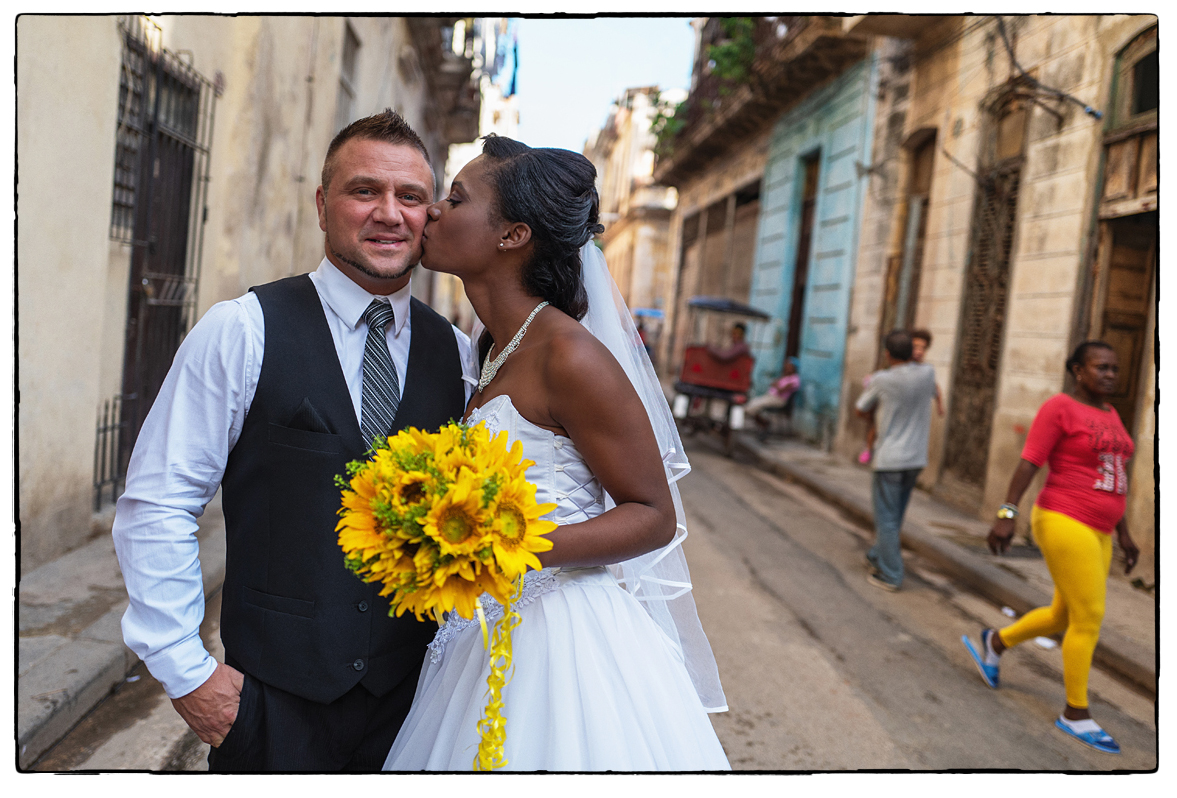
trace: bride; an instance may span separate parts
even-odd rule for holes
[[[549,535],[554,548],[539,555],[544,569],[528,573],[516,608],[523,620],[513,632],[513,676],[503,691],[506,769],[528,771],[689,771],[730,769],[707,713],[727,710],[712,653],[696,614],[681,545],[685,533],[675,480],[689,468],[667,407],[642,344],[592,237],[600,231],[594,166],[583,156],[567,150],[530,148],[506,137],[485,137],[482,154],[458,173],[448,197],[429,208],[422,265],[459,276],[485,331],[480,340],[481,380],[465,418],[522,442],[537,500],[559,505],[549,517],[561,525]],[[411,710],[385,762],[385,771],[470,771],[479,742],[477,724],[485,703],[489,664],[479,623],[452,614],[431,645]],[[481,599],[489,624],[503,615],[502,607],[485,594]]]

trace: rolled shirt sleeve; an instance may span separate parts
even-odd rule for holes
[[[254,295],[214,305],[194,327],[182,343],[139,434],[129,464],[125,491],[117,502],[113,533],[116,551],[129,595],[129,605],[121,623],[125,642],[139,656],[172,699],[188,694],[208,680],[218,664],[205,648],[199,634],[205,603],[197,537],[197,521],[220,485],[228,455],[239,436],[259,373],[263,338],[261,308]]]

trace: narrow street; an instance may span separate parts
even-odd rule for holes
[[[985,688],[960,642],[960,635],[1006,622],[999,608],[959,588],[913,557],[903,591],[891,595],[867,585],[864,554],[871,536],[803,489],[723,455],[701,442],[687,441],[693,469],[681,484],[691,534],[686,544],[700,615],[716,654],[731,711],[711,716],[734,770],[791,771],[1000,769],[1042,771],[1148,770],[1155,767],[1157,741],[1153,701],[1097,669],[1091,679],[1093,714],[1123,746],[1122,756],[1104,755],[1079,745],[1052,727],[1064,701],[1059,651],[1028,643],[1004,657],[1001,691]],[[186,728],[159,686],[141,665],[133,676],[35,764],[34,770],[204,770],[207,748]],[[203,632],[210,649],[218,656],[219,593],[210,603]]]

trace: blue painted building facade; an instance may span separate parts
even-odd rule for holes
[[[869,182],[861,167],[870,164],[877,77],[877,55],[871,54],[794,106],[775,125],[763,179],[750,304],[772,315],[771,334],[759,336],[753,393],[761,393],[779,376],[786,354],[798,357],[801,386],[793,413],[794,428],[806,438],[829,444],[837,425],[849,309],[863,205]],[[806,193],[806,175],[812,183]]]

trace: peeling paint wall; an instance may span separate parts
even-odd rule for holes
[[[872,55],[805,99],[777,121],[768,157],[762,197],[750,304],[774,316],[775,333],[757,355],[753,393],[762,393],[780,373],[786,350],[786,336],[794,303],[793,292],[801,224],[801,186],[805,176],[802,160],[818,156],[818,185],[809,252],[799,351],[801,386],[793,417],[795,428],[808,439],[831,446],[838,417],[851,288],[854,282],[862,206],[867,183],[859,168],[871,163],[875,69],[876,59]]]

